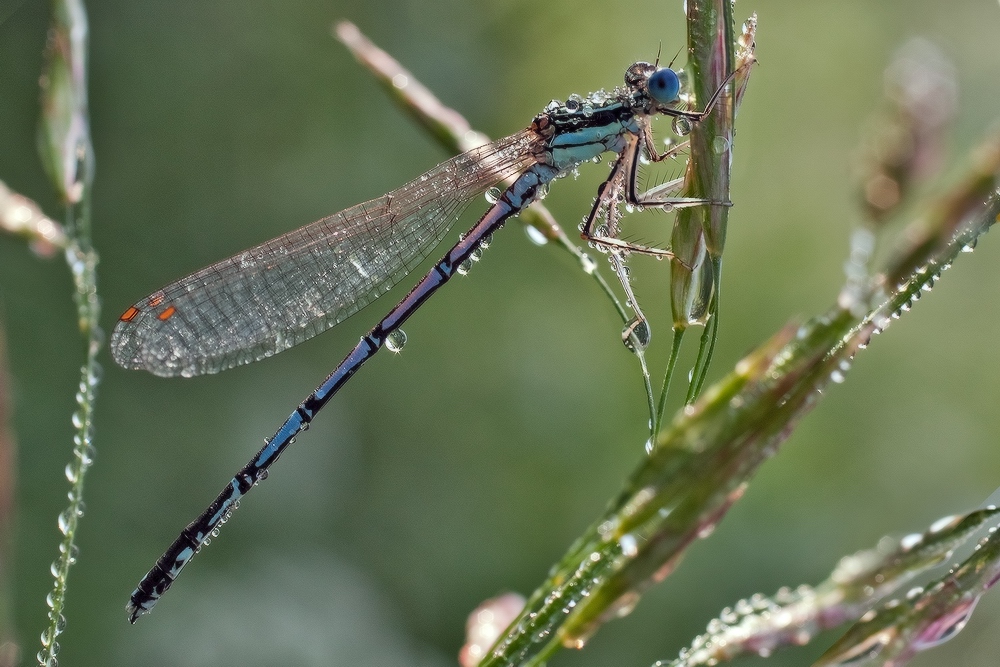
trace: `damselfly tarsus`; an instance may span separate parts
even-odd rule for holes
[[[617,155],[583,229],[585,237],[616,252],[636,252],[671,258],[669,251],[629,243],[605,231],[596,221],[616,222],[621,201],[637,206],[690,206],[712,202],[668,196],[661,190],[639,192],[635,177],[641,154],[655,161],[665,157],[654,148],[649,121],[659,114],[699,122],[711,112],[732,74],[698,112],[679,109],[680,81],[673,69],[640,62],[627,68],[624,88],[550,104],[523,131],[459,155],[382,197],[357,205],[226,259],[173,283],[131,306],[120,318],[110,342],[117,363],[163,376],[188,376],[216,372],[278,353],[346,319],[400,280],[429,254],[472,199],[504,179],[517,176],[476,223],[387,315],[368,332],[331,374],[298,406],[254,458],[240,470],[206,510],[184,530],[139,583],[127,606],[131,623],[151,609],[198,550],[228,518],[242,496],[267,475],[268,468],[352,375],[382,347],[398,344],[402,325],[429,297],[480,252],[504,223],[546,192],[550,183],[607,151]]]

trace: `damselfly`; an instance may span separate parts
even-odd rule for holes
[[[490,198],[492,205],[477,222],[385,317],[368,332],[331,374],[296,408],[276,432],[198,518],[186,527],[140,582],[126,607],[132,623],[151,609],[189,561],[229,517],[241,498],[267,476],[268,468],[352,375],[383,346],[392,348],[402,344],[401,325],[440,287],[477,257],[504,223],[547,192],[550,183],[608,151],[617,155],[582,231],[584,238],[618,253],[637,252],[672,259],[670,251],[628,243],[607,230],[617,224],[620,203],[646,207],[680,207],[712,203],[704,200],[675,197],[661,187],[645,192],[637,191],[637,170],[642,156],[656,162],[668,156],[654,147],[649,121],[659,114],[698,123],[710,113],[732,74],[699,111],[679,110],[680,79],[671,68],[638,61],[625,71],[625,87],[549,104],[523,131],[456,156],[388,194],[347,209],[238,254],[170,284],[125,310],[114,331],[110,345],[115,360],[125,368],[146,370],[160,376],[191,376],[219,371],[267,357],[303,341],[348,318],[398,282],[431,252],[472,199],[506,178],[516,177],[506,189]]]

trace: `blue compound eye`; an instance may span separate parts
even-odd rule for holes
[[[678,98],[680,87],[679,79],[676,73],[670,68],[662,68],[653,73],[649,78],[647,83],[647,87],[649,94],[653,99],[662,104],[667,104],[676,101]]]

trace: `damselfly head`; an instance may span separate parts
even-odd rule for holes
[[[680,80],[676,72],[669,67],[660,67],[644,62],[636,62],[628,68],[625,75],[625,82],[631,90],[646,94],[655,102],[662,105],[670,104],[678,100],[680,89]]]

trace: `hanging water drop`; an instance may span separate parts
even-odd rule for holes
[[[395,329],[387,335],[385,342],[386,349],[397,354],[401,352],[407,341],[407,337],[405,333],[402,329]]]
[[[459,264],[456,269],[456,272],[460,275],[464,276],[468,274],[472,267],[472,261],[467,259]]]
[[[645,350],[649,343],[651,338],[651,332],[647,321],[636,314],[624,327],[622,333],[622,340],[627,349],[635,353],[641,352]]]
[[[682,116],[678,116],[673,119],[672,128],[675,134],[679,136],[685,136],[691,132],[692,128],[692,124],[690,120]]]
[[[500,198],[502,193],[500,189],[496,187],[491,187],[485,192],[485,197],[488,203],[492,205],[496,203]]]
[[[61,534],[66,535],[71,529],[73,525],[72,521],[73,518],[69,510],[65,510],[59,514],[57,518],[57,522],[58,528]]]

